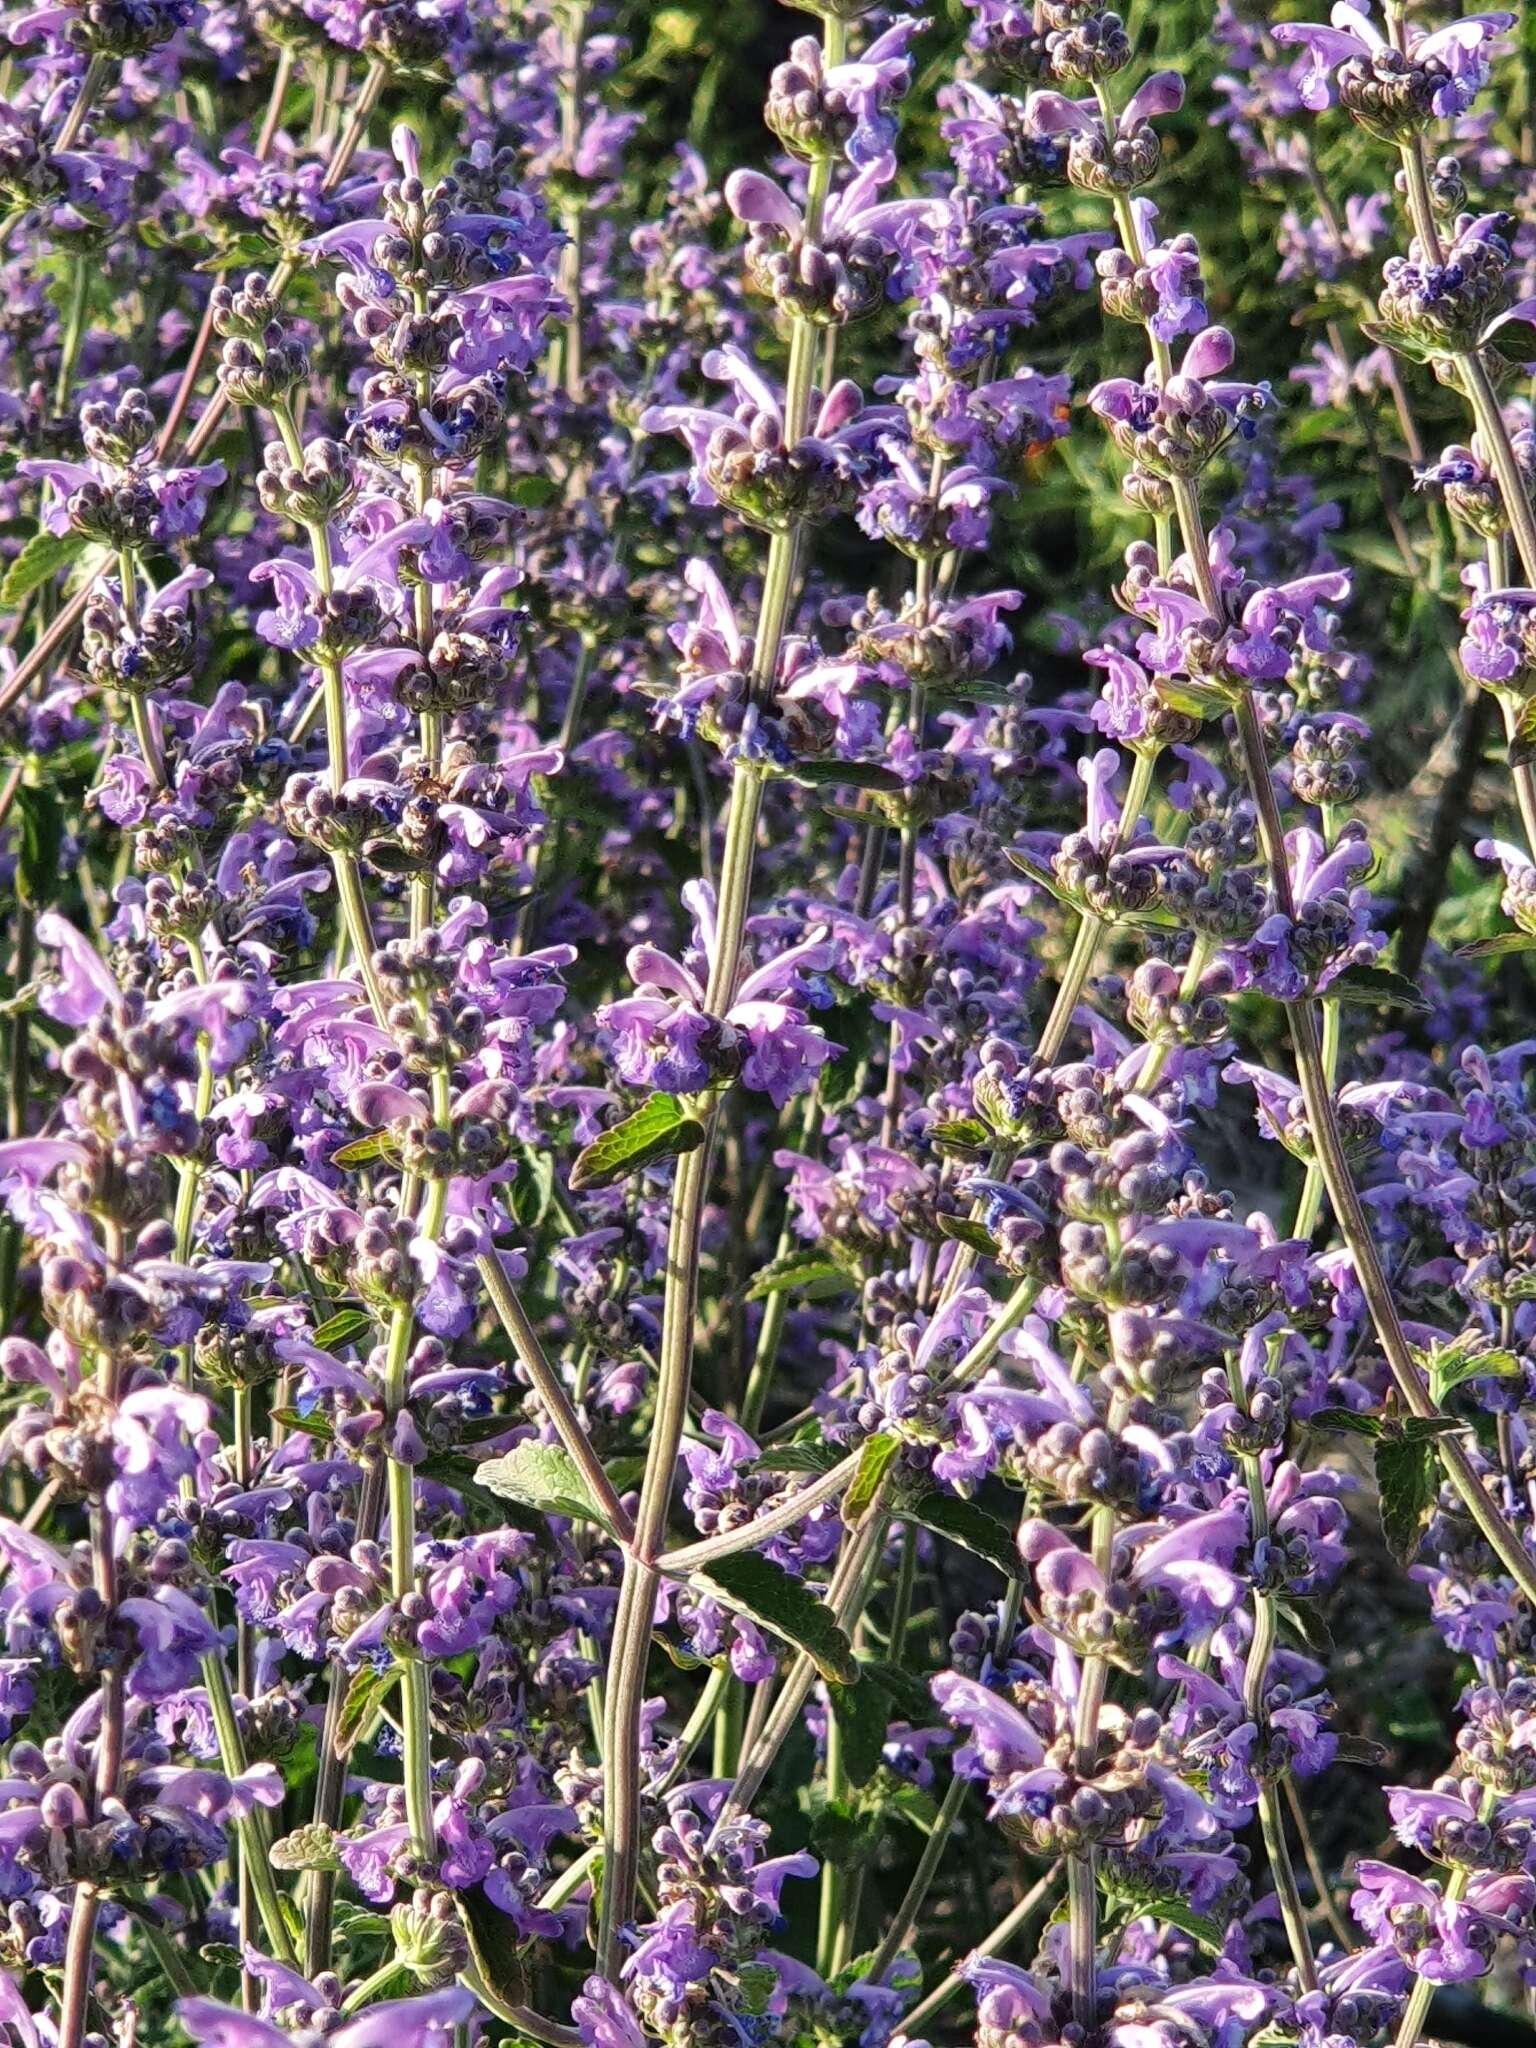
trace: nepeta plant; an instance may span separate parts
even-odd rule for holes
[[[1517,2005],[1536,1978],[1536,1125],[1526,954],[1536,947],[1536,420],[1521,385],[1536,321],[1529,79],[1511,87],[1516,18],[1336,7],[1328,24],[1243,10],[984,0],[936,20],[829,2],[798,23],[539,0],[73,0],[10,18],[0,145],[0,856],[7,889],[0,1582],[0,2035],[24,2048],[190,2041],[211,2048],[844,2048],[1417,2047],[1442,1986]],[[755,137],[717,96],[767,74]],[[700,96],[691,143],[665,133],[676,86]]]

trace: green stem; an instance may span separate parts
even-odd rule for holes
[[[91,56],[79,90],[55,141],[51,146],[54,151],[66,151],[74,148],[86,119],[107,77],[110,62],[104,54],[96,53]]]
[[[341,2007],[342,2015],[353,2014],[395,1984],[404,1973],[404,1966],[397,1957],[392,1956],[348,1994]]]
[[[84,330],[90,272],[86,258],[82,255],[72,258],[70,297],[54,393],[54,410],[62,414],[67,404]]]
[[[1040,1064],[1051,1065],[1060,1052],[1105,935],[1113,928],[1113,922],[1086,911],[1081,918],[1071,953],[1036,1052]],[[1157,755],[1151,750],[1138,750],[1133,756],[1133,764],[1115,835],[1116,846],[1124,842],[1133,832],[1150,790]]]
[[[1402,1328],[1396,1303],[1353,1179],[1322,1061],[1311,1002],[1305,1000],[1285,1005],[1311,1137],[1327,1194],[1398,1393],[1410,1414],[1429,1418],[1438,1414]],[[1465,1450],[1450,1436],[1437,1436],[1436,1449],[1450,1483],[1486,1541],[1527,1598],[1536,1607],[1536,1566],[1517,1534],[1503,1521]],[[1261,833],[1276,899],[1288,916],[1294,912],[1282,827],[1256,713],[1246,692],[1238,703],[1238,730],[1246,777],[1258,807]]]
[[[1322,1168],[1315,1155],[1308,1162],[1297,1210],[1290,1235],[1296,1239],[1310,1240],[1318,1224],[1325,1192]],[[1324,1078],[1331,1101],[1335,1089],[1341,1044],[1342,1005],[1335,1002],[1322,1004],[1321,1058]]]
[[[1195,938],[1180,986],[1179,995],[1181,1001],[1189,1002],[1198,990],[1199,982],[1211,958],[1213,943],[1207,936],[1200,934]],[[1145,1097],[1155,1088],[1173,1048],[1173,1041],[1164,1037],[1154,1045],[1144,1066],[1136,1078],[1136,1091]]]
[[[817,1969],[823,1979],[830,1979],[837,1967],[837,1955],[841,1940],[846,1887],[846,1868],[841,1856],[829,1854],[823,1859],[820,1882]],[[841,1724],[838,1715],[829,1713],[826,1726],[825,1795],[829,1808],[835,1811],[847,1800],[848,1780],[844,1761]]]
[[[1306,1919],[1284,1829],[1279,1778],[1264,1776],[1259,1779],[1258,1804],[1261,1829],[1272,1878],[1299,1982],[1309,1994],[1317,1988],[1317,1973]],[[1259,1732],[1260,1757],[1267,1730],[1267,1680],[1270,1661],[1278,1635],[1278,1610],[1273,1593],[1254,1589],[1254,1623],[1244,1672],[1244,1703],[1248,1716]],[[1249,1494],[1250,1550],[1255,1553],[1270,1538],[1271,1524],[1260,1456],[1244,1452],[1240,1458]],[[1247,1390],[1237,1358],[1229,1356],[1227,1368],[1230,1393],[1240,1414],[1248,1415]]]
[[[1010,1947],[1036,1913],[1046,1906],[1061,1877],[1062,1865],[1058,1862],[1050,1867],[987,1936],[968,1953],[967,1962],[996,1955]],[[968,1979],[962,1968],[954,1968],[926,1996],[903,2017],[903,2029],[909,2038],[915,2038],[921,2029],[966,1988]]]
[[[1435,1989],[1432,1981],[1421,1975],[1416,1979],[1399,2025],[1393,2048],[1416,2048]],[[1443,1891],[1446,1905],[1458,1903],[1466,1894],[1472,1873],[1465,1865],[1453,1869]],[[1493,1817],[1498,1803],[1497,1794],[1485,1787],[1478,1816],[1485,1823]]]
[[[265,1931],[275,1958],[297,1968],[297,1957],[291,1941],[263,1834],[254,1814],[237,1822],[237,1835]],[[222,1654],[214,1649],[201,1658],[202,1675],[217,1738],[222,1768],[227,1778],[236,1778],[246,1769],[247,1761]]]
[[[375,942],[357,855],[339,847],[329,855],[336,883],[343,924],[357,961],[376,1021],[385,1025],[389,1007],[374,965]],[[342,660],[334,655],[320,655],[316,661],[321,674],[330,788],[335,795],[342,794],[349,773],[348,718]],[[327,597],[334,591],[333,560],[328,526],[320,522],[305,522],[318,589]],[[291,462],[302,468],[304,447],[291,406],[286,399],[272,407],[272,415]]]
[[[580,1470],[593,1498],[622,1542],[630,1541],[634,1529],[555,1367],[550,1363],[497,1255],[490,1253],[480,1256],[476,1263],[489,1297],[563,1445]]]
[[[597,1948],[598,1969],[616,1983],[621,1962],[619,1933],[632,1914],[639,1864],[640,1790],[640,1721],[661,1551],[691,1387],[701,1230],[717,1106],[707,1111],[706,1142],[678,1161],[673,1190],[653,1431],[614,1623],[605,1747],[605,1876]],[[734,997],[750,895],[763,783],[753,764],[739,760],[734,771],[705,1009],[723,1016]],[[792,529],[771,535],[754,647],[751,692],[760,703],[772,696],[792,605],[800,536]],[[815,326],[803,317],[793,324],[786,380],[784,440],[795,447],[807,430],[815,367]],[[833,175],[831,159],[819,159],[810,170],[805,211],[805,241],[815,244]],[[846,46],[846,26],[830,17],[823,22],[827,62],[835,63]]]

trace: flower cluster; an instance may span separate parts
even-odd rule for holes
[[[1418,2048],[1440,1988],[1536,1982],[1536,1052],[1520,955],[1536,949],[1536,419],[1516,380],[1536,317],[1536,170],[1502,84],[1516,20],[1339,5],[1327,24],[1164,9],[1157,36],[1088,0],[968,0],[965,30],[849,0],[738,46],[735,19],[582,0],[70,0],[11,17],[0,125],[0,888],[4,1131],[0,1138],[0,2036],[19,2047],[564,2048]]]

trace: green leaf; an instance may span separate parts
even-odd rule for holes
[[[841,1743],[842,1762],[849,1784],[859,1787],[868,1782],[880,1764],[889,1720],[889,1696],[881,1687],[863,1682],[850,1686],[835,1683],[828,1686],[828,1698]]]
[[[848,1268],[812,1251],[792,1251],[771,1262],[760,1271],[745,1296],[748,1301],[762,1300],[773,1294],[792,1291],[816,1301],[849,1292],[856,1285],[856,1278]]]
[[[983,1257],[996,1257],[998,1248],[994,1238],[979,1221],[973,1218],[954,1216],[940,1213],[936,1219],[941,1233],[946,1237],[962,1243]]]
[[[1002,1522],[972,1501],[935,1491],[903,1504],[900,1512],[932,1532],[946,1537],[996,1566],[1007,1576],[1018,1580],[1024,1576],[1023,1564],[1011,1534]]]
[[[821,1597],[812,1589],[761,1554],[744,1550],[694,1572],[694,1581],[733,1608],[809,1655],[824,1678],[848,1685],[856,1684],[861,1673],[848,1638]]]
[[[1187,679],[1159,675],[1154,678],[1155,694],[1173,710],[1204,720],[1222,716],[1233,706],[1231,693],[1214,686],[1203,685]]]
[[[286,1871],[319,1871],[338,1872],[343,1868],[335,1843],[333,1831],[322,1823],[311,1823],[272,1843],[267,1856],[274,1869]]]
[[[396,1153],[390,1132],[380,1130],[348,1142],[330,1156],[329,1164],[343,1170],[364,1165],[380,1159],[392,1159]]]
[[[839,785],[892,793],[903,790],[902,778],[894,771],[877,763],[846,761],[807,761],[797,762],[781,771],[787,778],[811,787]]]
[[[1307,1420],[1307,1427],[1325,1431],[1340,1431],[1377,1439],[1384,1434],[1384,1426],[1379,1417],[1339,1407],[1329,1407],[1315,1411]]]
[[[866,1439],[853,1480],[844,1497],[841,1510],[843,1522],[851,1526],[860,1521],[876,1499],[889,1468],[901,1447],[899,1438],[892,1434],[880,1433]]]
[[[313,1341],[317,1348],[332,1352],[355,1342],[370,1332],[374,1326],[374,1319],[368,1312],[356,1307],[346,1307],[326,1319],[314,1332]],[[503,1422],[502,1427],[511,1426]]]
[[[878,1950],[871,1949],[854,1958],[840,1969],[831,1981],[832,1989],[840,1994],[866,1979],[878,1956]],[[890,1967],[883,1981],[886,1988],[914,1992],[921,1984],[921,1972],[914,1958],[900,1959]]]
[[[1470,943],[1456,949],[1453,957],[1463,960],[1494,958],[1536,950],[1536,933],[1517,930],[1502,933]]]
[[[577,1465],[563,1446],[527,1440],[502,1456],[485,1461],[476,1468],[476,1480],[495,1494],[541,1512],[593,1523],[612,1532],[606,1518],[593,1498]]]
[[[1484,1377],[1515,1378],[1522,1375],[1521,1362],[1512,1351],[1497,1348],[1479,1352],[1471,1343],[1461,1342],[1431,1352],[1428,1362],[1432,1398],[1438,1407],[1451,1391],[1471,1380]]]
[[[400,1675],[400,1665],[393,1663],[382,1669],[369,1664],[362,1666],[353,1674],[337,1722],[335,1744],[338,1755],[344,1756],[371,1734],[381,1715],[385,1701]]]
[[[1448,351],[1443,348],[1412,340],[1396,329],[1376,320],[1362,320],[1358,323],[1360,332],[1373,342],[1382,345],[1410,360],[1425,363],[1446,355]]]
[[[801,1439],[765,1448],[754,1463],[752,1470],[763,1471],[825,1473],[838,1463],[844,1454],[834,1446],[817,1439]]]
[[[677,1097],[663,1093],[651,1097],[644,1105],[586,1146],[577,1159],[569,1177],[572,1191],[602,1189],[657,1161],[697,1149],[704,1141],[704,1126],[688,1114]]]
[[[1453,1416],[1434,1415],[1425,1417],[1407,1416],[1402,1418],[1392,1433],[1411,1443],[1431,1441],[1437,1437],[1465,1430],[1468,1424]]]
[[[896,1815],[922,1834],[930,1835],[939,1818],[939,1808],[931,1793],[911,1782],[902,1782],[892,1789],[886,1802],[886,1810]],[[927,1711],[931,1714],[932,1706],[930,1701]]]
[[[541,475],[526,475],[516,478],[508,487],[505,494],[510,501],[524,507],[538,509],[548,504],[559,495],[560,486],[552,477]]]
[[[486,1897],[483,1885],[477,1884],[455,1894],[473,1960],[482,1980],[506,2005],[525,2005],[532,1989],[521,1951],[522,1945],[514,1920]]]
[[[383,1938],[392,1932],[388,1916],[337,1898],[332,1911],[336,1930],[354,1940]]]
[[[1107,1907],[1125,1911],[1133,1918],[1150,1915],[1191,1935],[1209,1954],[1220,1955],[1225,1931],[1213,1920],[1196,1912],[1182,1900],[1167,1896],[1136,1898],[1105,1891]]]
[[[1405,1008],[1427,1014],[1431,1006],[1416,983],[1390,969],[1373,966],[1355,965],[1343,969],[1321,993],[1320,1000],[1347,1003],[1375,1004]]]
[[[965,1157],[989,1150],[992,1142],[991,1134],[982,1122],[975,1118],[954,1118],[937,1123],[930,1128],[929,1138],[940,1150]]]
[[[555,1189],[555,1153],[547,1147],[538,1151],[525,1147],[520,1151],[516,1173],[504,1192],[516,1221],[524,1228],[531,1231],[541,1226],[550,1208]]]
[[[1341,1733],[1337,1738],[1334,1759],[1337,1763],[1350,1763],[1379,1768],[1388,1761],[1390,1753],[1384,1745],[1366,1738]]]
[[[1382,1437],[1375,1447],[1375,1468],[1383,1531],[1389,1549],[1400,1565],[1409,1565],[1415,1556],[1424,1523],[1437,1497],[1439,1468],[1432,1442]]]
[[[35,590],[50,580],[61,570],[73,564],[88,546],[85,536],[73,533],[57,536],[43,529],[33,534],[10,565],[0,586],[0,608],[14,609]]]
[[[1529,765],[1536,756],[1536,697],[1532,697],[1523,704],[1510,737],[1508,749],[1508,762],[1512,769]]]
[[[34,906],[48,902],[61,877],[64,816],[58,797],[52,788],[23,785],[17,787],[14,813],[17,829],[16,895],[21,903]]]
[[[1050,870],[1027,855],[1015,849],[1007,849],[1007,859],[1028,879],[1063,903],[1071,903],[1072,899],[1063,889]]]
[[[860,1654],[860,1662],[866,1683],[883,1691],[888,1697],[892,1711],[891,1717],[918,1723],[933,1719],[934,1705],[927,1682],[919,1673],[889,1661]]]
[[[235,236],[195,267],[199,272],[219,272],[237,267],[269,269],[274,261],[274,244],[256,231]]]
[[[322,1441],[328,1441],[334,1438],[334,1428],[329,1419],[318,1414],[306,1415],[293,1408],[275,1406],[269,1411],[271,1420],[284,1426]]]
[[[875,1844],[879,1830],[878,1817],[868,1813],[847,1801],[825,1801],[813,1820],[810,1831],[810,1845],[813,1851],[824,1860],[838,1866],[849,1866],[861,1860]]]

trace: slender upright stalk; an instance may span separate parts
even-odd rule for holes
[[[1436,1986],[1433,1981],[1422,1975],[1417,1975],[1399,2024],[1393,2048],[1415,2048],[1420,2038]],[[1453,1905],[1465,1897],[1473,1872],[1469,1865],[1459,1864],[1452,1871],[1444,1886],[1444,1898],[1447,1905]],[[1498,1803],[1497,1793],[1485,1787],[1478,1817],[1485,1823],[1493,1817]]]
[[[1301,1090],[1324,1185],[1399,1395],[1412,1415],[1429,1416],[1437,1413],[1411,1351],[1352,1176],[1319,1043],[1311,1000],[1286,1004]],[[1277,907],[1289,917],[1295,909],[1282,820],[1252,695],[1244,691],[1235,705],[1239,744],[1246,778],[1258,812],[1260,838]],[[1435,1443],[1447,1476],[1478,1528],[1528,1599],[1536,1605],[1536,1563],[1497,1511],[1465,1451],[1452,1437],[1440,1436]],[[1213,619],[1225,617],[1225,605],[1210,562],[1195,483],[1184,477],[1171,483],[1181,536],[1199,596]],[[1427,237],[1434,237],[1421,151],[1405,155],[1410,195]],[[1126,251],[1138,264],[1145,260],[1140,236],[1128,199],[1116,197],[1116,219]],[[1172,364],[1166,345],[1153,338],[1154,359],[1164,380]],[[1097,89],[1111,138],[1115,120],[1102,88]],[[1533,526],[1530,572],[1536,579],[1536,530]]]
[[[574,185],[582,106],[584,49],[589,9],[585,0],[575,0],[562,19],[564,54],[557,94],[560,114],[562,170],[572,189],[560,212],[561,226],[567,238],[560,257],[559,288],[567,307],[551,365],[553,387],[562,389],[569,400],[579,403],[584,390],[583,324],[584,204]]]
[[[62,414],[67,406],[84,331],[91,268],[84,254],[71,258],[69,299],[54,392],[54,410]]]
[[[350,849],[338,847],[329,854],[343,920],[376,1021],[385,1024],[388,1008],[374,964],[375,943],[358,858]],[[321,672],[330,788],[339,796],[350,774],[347,702],[342,658],[332,652],[317,653],[316,664]],[[307,522],[305,529],[309,539],[316,583],[323,596],[334,592],[334,569],[329,531],[322,522]],[[271,411],[289,459],[302,468],[304,449],[291,406],[283,399]]]
[[[620,1931],[631,1916],[639,1865],[640,1721],[661,1551],[691,1387],[701,1231],[716,1111],[706,1110],[709,1140],[679,1160],[674,1180],[653,1427],[615,1621],[605,1731],[605,1876],[597,1950],[600,1971],[617,1982]],[[740,759],[734,770],[705,1007],[713,1015],[724,1015],[734,998],[750,895],[763,782],[755,764]],[[798,528],[774,532],[769,543],[750,682],[754,698],[766,698],[775,688],[781,645],[790,619],[799,543]],[[795,446],[807,432],[815,364],[815,327],[798,317],[791,332],[783,427],[786,446]],[[832,162],[822,157],[811,168],[804,219],[807,245],[815,243],[830,190]],[[823,22],[826,62],[840,61],[846,26],[830,17]]]
[[[493,1252],[480,1256],[477,1266],[489,1297],[563,1445],[580,1470],[595,1500],[622,1541],[630,1541],[634,1528],[583,1426],[557,1369],[548,1361],[536,1332],[507,1277],[504,1265]]]
[[[52,147],[57,152],[69,151],[75,147],[85,122],[106,80],[110,60],[99,52],[91,55],[79,89]]]
[[[1086,910],[1080,916],[1073,945],[1035,1051],[1040,1066],[1052,1065],[1059,1055],[1102,944],[1114,923]],[[1137,749],[1115,835],[1117,843],[1133,831],[1150,789],[1157,755],[1150,749]],[[969,1279],[979,1256],[969,1244],[956,1242],[940,1296],[941,1304],[952,1300]],[[991,1150],[985,1171],[987,1179],[1004,1179],[1017,1158],[1017,1147],[1003,1139]],[[982,1203],[973,1204],[973,1219],[980,1216]]]
[[[58,2026],[58,2048],[80,2048],[84,2029],[101,1895],[92,1884],[78,1883],[73,1897]],[[124,1752],[125,1726],[124,1675],[120,1665],[114,1664],[102,1672],[99,1683],[100,1710],[94,1772],[94,1813],[97,1818],[117,1796]],[[119,1594],[117,1566],[118,1537],[113,1513],[104,1490],[90,1503],[90,1555],[93,1587],[107,1615],[115,1612]],[[109,1343],[97,1353],[97,1388],[105,1411],[111,1414],[121,1394],[121,1369],[117,1353]],[[122,1227],[112,1223],[107,1229],[107,1259],[113,1268],[121,1267],[124,1251]]]
[[[1281,1778],[1265,1774],[1258,1777],[1258,1810],[1265,1849],[1298,1980],[1305,1992],[1317,1989],[1316,1968],[1306,1919],[1284,1829]],[[1267,1720],[1268,1670],[1278,1634],[1278,1611],[1274,1593],[1255,1587],[1253,1631],[1245,1667],[1244,1706],[1259,1735],[1256,1751],[1261,1773]],[[1246,1479],[1249,1499],[1250,1553],[1256,1555],[1271,1536],[1271,1523],[1261,1460],[1257,1454],[1243,1453],[1239,1460]],[[1247,1390],[1236,1356],[1228,1356],[1228,1381],[1234,1404],[1244,1416],[1249,1411]]]
[[[402,1659],[402,1743],[407,1814],[413,1849],[428,1863],[436,1854],[436,1839],[431,1786],[430,1681],[426,1661],[415,1651]],[[397,1605],[416,1591],[414,1466],[390,1452],[387,1467],[391,1596]],[[416,1329],[415,1311],[409,1306],[396,1307],[390,1323],[385,1368],[385,1410],[391,1424],[409,1402],[409,1362]],[[430,1245],[438,1240],[446,1217],[449,1183],[445,1177],[431,1179],[418,1230],[419,1238]],[[434,1116],[440,1129],[448,1126],[450,1109],[448,1072],[439,1067],[432,1079]]]
[[[1048,1905],[1061,1877],[1061,1863],[1051,1866],[988,1935],[970,1951],[967,1962],[1000,1954],[1011,1946],[1036,1914]],[[954,1968],[916,2005],[903,2016],[903,2028],[911,2039],[966,1987],[967,1978],[962,1969]]]
[[[267,107],[256,141],[254,153],[259,161],[265,161],[269,155],[281,123],[295,61],[293,46],[284,44],[279,50]]]

